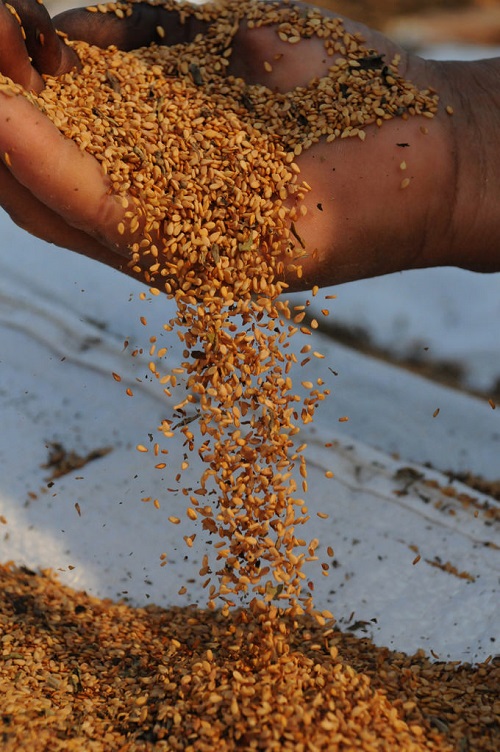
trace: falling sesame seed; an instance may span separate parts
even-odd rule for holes
[[[175,301],[176,311],[162,329],[182,342],[182,364],[165,363],[167,352],[154,337],[144,347],[150,358],[146,378],[164,389],[168,414],[161,418],[160,440],[181,442],[185,454],[171,472],[187,517],[212,536],[220,567],[211,580],[204,580],[208,598],[206,611],[224,639],[231,616],[220,626],[218,606],[251,595],[237,630],[248,635],[242,625],[251,623],[259,635],[239,644],[240,636],[223,640],[227,665],[234,665],[244,643],[250,666],[271,664],[265,655],[289,658],[295,673],[310,682],[311,662],[285,649],[295,618],[315,615],[311,593],[303,589],[305,559],[316,560],[317,541],[307,545],[295,530],[309,520],[306,503],[297,495],[309,492],[303,447],[292,447],[302,425],[312,423],[317,405],[329,394],[320,377],[301,382],[310,393],[303,398],[294,393],[290,370],[298,359],[287,341],[300,330],[306,336],[319,327],[316,319],[301,327],[306,308],[293,310],[285,298],[284,270],[302,277],[301,256],[311,253],[295,227],[307,213],[307,196],[315,188],[302,180],[299,157],[321,139],[364,137],[373,120],[382,127],[402,105],[431,117],[437,106],[436,97],[421,92],[399,76],[396,61],[389,67],[390,83],[373,64],[372,53],[357,35],[350,35],[339,18],[324,18],[315,9],[240,0],[201,6],[175,5],[167,0],[159,4],[160,11],[179,12],[179,23],[210,22],[210,33],[172,47],[157,44],[129,52],[67,40],[67,44],[80,56],[82,67],[57,78],[46,76],[44,91],[29,97],[65,135],[98,160],[124,210],[116,231],[130,242],[129,267],[149,289],[138,296],[145,304],[160,293]],[[226,74],[239,23],[246,19],[249,28],[265,25],[283,41],[293,45],[313,36],[331,64],[313,84],[283,94]],[[186,707],[169,691],[169,704],[163,701],[160,673],[154,680],[155,701],[149,704],[145,680],[127,707],[120,726],[145,725],[143,741],[161,733],[166,746],[185,722],[189,690],[181,689]],[[243,695],[215,683],[204,698],[198,697],[196,722],[204,722],[203,704],[245,719],[251,710]],[[186,487],[183,478],[194,452],[204,464],[195,488]],[[88,9],[122,18],[132,12],[131,4],[116,3]],[[190,664],[176,677],[175,687],[191,688],[200,673]],[[332,88],[347,87],[350,101],[341,111],[332,106]],[[170,671],[170,649],[183,650],[182,641],[164,640],[161,650],[168,658],[160,668]],[[284,734],[269,735],[261,717],[257,724],[266,749]],[[308,734],[316,734],[315,722],[333,724],[327,715],[312,714]],[[216,734],[220,717],[213,713],[208,727]],[[319,625],[332,617],[328,610],[317,615]],[[194,534],[182,537],[190,549],[195,541]],[[384,729],[392,721],[389,713],[382,713]],[[268,618],[274,627],[270,633],[261,628]],[[166,470],[166,463],[153,460],[155,469]],[[206,749],[223,748],[209,738]],[[276,625],[288,618],[284,635]],[[287,261],[276,260],[286,245]],[[157,36],[165,38],[164,26],[156,26]],[[194,744],[191,730],[181,737]],[[205,561],[200,576],[211,574]],[[151,716],[165,713],[156,726]],[[128,742],[121,738],[115,748],[125,748]],[[198,644],[211,643],[203,632]],[[169,516],[171,524],[180,524],[180,517]],[[137,451],[147,453],[149,448],[138,443]],[[151,453],[158,458],[160,442]],[[216,651],[208,661],[211,672]],[[144,670],[142,679],[156,675]]]

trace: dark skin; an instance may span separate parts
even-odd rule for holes
[[[303,260],[303,278],[291,276],[287,280],[294,289],[328,285],[418,267],[452,265],[483,271],[500,271],[500,141],[498,124],[500,109],[500,60],[471,63],[437,63],[409,55],[381,34],[346,19],[347,31],[361,33],[367,45],[391,60],[397,51],[401,54],[400,73],[421,89],[431,86],[440,94],[439,114],[432,120],[414,117],[383,122],[382,127],[368,126],[364,143],[354,138],[316,144],[297,159],[302,177],[313,187],[305,201],[309,212],[295,224],[310,254]],[[26,230],[53,243],[88,256],[125,272],[129,250],[116,228],[124,210],[110,193],[98,163],[58,133],[57,129],[24,98],[0,95],[0,155],[10,155],[0,166],[0,205]],[[24,41],[16,18],[0,3],[0,70],[26,88],[39,92],[44,85],[40,73],[60,74],[79,64],[74,54],[55,33],[54,26],[70,36],[102,46],[113,44],[125,50],[158,41],[156,26],[167,29],[167,44],[189,39],[206,28],[194,18],[182,26],[176,13],[145,5],[135,6],[131,19],[78,10],[65,12],[51,22],[44,7],[32,0],[13,0],[28,37]],[[287,90],[324,74],[330,62],[319,39],[310,39],[293,46],[280,41],[272,27],[250,30],[242,25],[234,43],[229,72],[274,89]],[[265,71],[263,62],[281,54],[271,73]],[[402,177],[410,177],[410,187],[401,190]],[[399,166],[404,159],[409,166],[403,175]],[[445,105],[453,106],[454,116],[446,114]]]

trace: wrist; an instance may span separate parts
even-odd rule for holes
[[[432,69],[434,80],[432,84],[440,94],[440,109],[436,119],[442,128],[443,147],[446,151],[449,165],[448,175],[451,182],[442,199],[451,201],[450,225],[439,253],[441,265],[453,265],[476,271],[500,271],[500,59],[471,62],[430,62],[426,65]]]

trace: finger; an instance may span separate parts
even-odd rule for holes
[[[22,28],[15,14],[0,2],[0,72],[25,88],[30,91],[40,92],[43,87],[43,81],[41,77],[34,69],[31,64],[22,32]]]
[[[57,213],[68,224],[87,233],[105,245],[109,245],[128,258],[127,239],[118,232],[118,224],[123,220],[124,210],[117,197],[109,194],[107,181],[97,161],[70,140],[63,137],[54,125],[22,96],[9,96],[0,92],[0,155],[17,181],[28,188],[31,193],[50,209]]]
[[[83,231],[70,226],[57,214],[40,201],[25,187],[18,182],[7,167],[0,160],[0,204],[17,225],[31,234],[53,244],[79,253],[126,273],[131,273],[122,255],[103,245]]]
[[[232,46],[233,50],[228,71],[232,75],[243,78],[248,85],[260,84],[268,87],[274,91],[286,92],[299,86],[306,87],[313,78],[326,75],[331,62],[326,54],[322,40],[318,38],[302,40],[300,54],[296,54],[298,49],[287,42],[281,41],[277,34],[276,26],[262,27],[249,29],[246,24],[242,24],[235,36]]]
[[[132,6],[130,14],[121,19],[113,13],[92,12],[85,8],[66,11],[54,17],[54,25],[71,39],[77,39],[103,48],[112,45],[126,51],[151,44],[153,42],[171,45],[190,41],[199,33],[207,31],[207,24],[196,17],[194,7],[192,14],[184,15],[177,11],[169,11],[157,6],[152,6],[145,3],[137,3]]]
[[[28,54],[32,59],[32,65],[38,72],[53,75],[59,75],[72,69],[78,62],[77,56],[58,36],[45,6],[35,0],[9,0],[9,4],[16,10],[22,22],[26,38],[25,42]]]
[[[278,28],[276,24],[249,29],[247,22],[242,23],[232,42],[233,53],[230,59],[228,73],[244,79],[247,84],[262,84],[276,91],[286,92],[297,87],[307,87],[313,79],[327,75],[334,61],[325,49],[324,40],[318,36],[302,39],[300,45],[295,46],[281,40],[278,35]],[[342,22],[341,33],[343,37],[343,30],[356,37],[368,49],[377,49],[389,64],[397,53],[403,54],[399,48],[380,33],[369,29],[363,25],[322,9],[321,13],[323,17],[335,18]]]

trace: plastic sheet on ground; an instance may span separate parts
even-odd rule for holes
[[[171,439],[168,468],[155,471],[151,455],[136,452],[136,444],[147,444],[172,406],[148,378],[147,341],[172,314],[172,303],[161,298],[139,301],[142,286],[115,272],[31,238],[0,215],[0,413],[1,419],[0,474],[0,559],[35,568],[54,568],[64,582],[103,597],[127,598],[136,603],[206,603],[198,574],[201,558],[212,547],[196,524],[184,518],[184,502],[174,478],[185,448]],[[316,605],[332,610],[342,628],[373,636],[376,643],[407,651],[423,648],[442,658],[475,661],[494,653],[498,644],[500,563],[497,501],[450,479],[448,474],[468,471],[495,480],[500,474],[500,409],[493,410],[487,401],[440,385],[340,345],[320,334],[313,334],[314,348],[326,354],[316,367],[333,392],[320,407],[314,422],[302,430],[299,440],[307,443],[310,518],[303,537],[320,539],[319,558],[330,565],[328,578],[316,564],[307,573],[315,584]],[[499,360],[498,328],[490,317],[498,308],[498,277],[464,276],[461,290],[454,270],[439,270],[439,280],[447,294],[432,290],[434,272],[396,275],[383,281],[386,292],[371,309],[372,320],[386,321],[402,286],[413,285],[414,294],[403,299],[408,332],[421,321],[423,297],[433,350],[445,350],[450,336],[462,344],[461,354],[477,351],[482,335],[493,373]],[[95,451],[97,458],[51,482],[46,464],[54,443],[83,457]],[[476,295],[467,305],[475,326],[445,315],[450,308],[460,311],[469,282]],[[164,333],[168,365],[175,366],[182,357],[176,335]],[[356,285],[343,288],[340,300],[359,295]],[[198,532],[193,548],[187,549],[182,536]],[[145,356],[133,358],[128,354],[134,346],[145,347]],[[146,497],[159,498],[160,510],[140,500]],[[193,464],[183,481],[196,480],[197,467]],[[167,522],[172,513],[183,520],[179,526]],[[167,566],[160,567],[160,554],[167,554]],[[394,342],[406,338],[393,328]],[[333,320],[338,301],[329,301]],[[330,514],[327,520],[316,517],[318,510]],[[149,327],[145,328],[138,319],[144,314]],[[292,346],[301,349],[299,335]],[[131,385],[134,398],[124,392]]]

